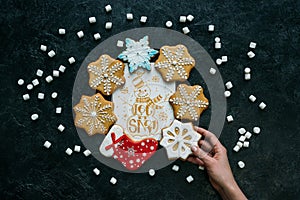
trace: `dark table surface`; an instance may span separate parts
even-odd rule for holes
[[[190,36],[201,44],[214,59],[222,55],[229,55],[229,62],[219,68],[225,82],[231,80],[234,84],[232,95],[228,101],[228,113],[235,116],[235,121],[230,124],[226,123],[220,140],[228,149],[228,154],[234,175],[246,195],[251,199],[300,199],[299,185],[300,179],[299,167],[300,99],[300,62],[299,52],[300,14],[300,2],[295,0],[250,1],[184,1],[180,0],[164,1],[68,1],[7,0],[1,2],[0,23],[1,59],[0,74],[1,90],[0,173],[0,199],[188,199],[219,199],[218,195],[210,184],[204,171],[200,171],[192,164],[176,161],[181,168],[179,173],[174,173],[169,166],[156,172],[156,177],[151,177],[147,174],[133,174],[116,171],[102,164],[92,157],[87,158],[80,154],[74,154],[70,157],[64,153],[65,149],[81,143],[73,123],[71,101],[73,84],[80,65],[87,54],[102,41],[115,34],[132,28],[141,27],[138,17],[142,15],[148,16],[148,21],[144,26],[164,27],[165,21],[172,20],[174,24],[173,29],[180,31],[183,25],[178,22],[179,15],[193,14],[195,18],[193,22],[188,24],[191,31]],[[17,80],[22,77],[27,83],[33,79],[38,68],[49,74],[61,64],[65,64],[69,67],[62,77],[50,84],[43,82],[31,92],[32,98],[27,102],[22,101],[22,96],[26,91],[26,86],[17,86]],[[249,149],[236,153],[231,150],[237,140],[237,130],[241,125],[249,129],[258,124],[262,129],[261,134],[252,138]],[[251,93],[267,103],[266,111],[259,110],[256,104],[250,104],[247,98]],[[256,57],[250,61],[246,55],[250,41],[257,41]],[[57,52],[57,56],[51,59],[38,49],[44,43]],[[221,36],[223,47],[220,51],[214,51],[212,39],[216,36]],[[248,82],[243,81],[243,69],[246,65],[252,68],[252,79]],[[62,121],[67,128],[64,134],[58,135],[56,127]],[[113,29],[109,31],[104,30],[104,23],[108,20],[113,20]],[[47,98],[43,101],[38,101],[35,97],[39,91],[45,92]],[[91,26],[88,22],[88,16],[96,16],[98,20],[96,25]],[[211,35],[207,33],[208,24],[216,24],[216,31]],[[77,60],[76,65],[68,66],[67,58],[71,56],[75,56]],[[62,37],[57,34],[58,27],[65,27],[68,34]],[[95,32],[100,32],[102,37],[101,41],[94,41],[91,34]],[[126,21],[125,16],[127,12],[133,12],[135,19],[131,22]],[[112,13],[106,14],[103,7],[109,2],[113,8]],[[42,146],[45,140],[53,141],[53,146],[48,150]],[[196,180],[189,185],[184,178],[191,173]],[[87,34],[82,40],[78,40],[76,33],[80,29]],[[53,110],[59,105],[63,107],[63,113],[58,117]],[[30,120],[31,113],[38,113],[41,117],[35,122]],[[57,91],[60,95],[55,101],[49,97],[52,91]],[[236,163],[242,159],[246,164],[245,169],[239,169]],[[118,179],[117,185],[112,186],[109,182],[111,175]],[[97,166],[101,171],[101,175],[95,176],[91,170]]]

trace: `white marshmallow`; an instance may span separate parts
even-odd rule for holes
[[[251,72],[251,68],[247,67],[244,69],[244,73],[248,74],[249,73]]]
[[[111,12],[112,10],[111,4],[110,6],[109,4],[105,6],[106,13],[107,12]]]
[[[215,28],[215,26],[213,25],[209,25],[208,27],[208,31],[211,32],[213,32]]]
[[[239,137],[239,141],[244,142],[246,139],[247,138],[243,135]]]
[[[131,13],[127,13],[126,15],[126,19],[129,20],[133,20],[133,14]]]
[[[248,148],[250,144],[249,141],[244,141],[243,146],[244,147]]]
[[[24,80],[23,79],[19,79],[17,83],[19,84],[17,85],[21,85],[20,86],[24,84]]]
[[[236,145],[233,149],[233,151],[238,152],[240,149],[240,147]]]
[[[30,99],[30,98],[29,94],[24,94],[23,96],[23,100],[26,101]]]
[[[221,40],[220,37],[215,37],[215,41],[216,43],[220,43]]]
[[[222,61],[223,62],[227,62],[228,60],[228,56],[223,56],[221,57]]]
[[[246,80],[250,80],[251,78],[251,74],[249,72],[248,74],[244,74],[244,79]]]
[[[206,168],[204,166],[200,166],[199,164],[198,169],[200,170],[204,170]]]
[[[112,22],[106,22],[105,25],[105,29],[107,29],[107,30],[112,28],[112,24],[113,26]]]
[[[254,58],[255,57],[255,53],[251,51],[250,50],[247,54],[249,58]]]
[[[91,153],[91,151],[87,149],[87,151],[86,149],[83,153],[87,158]]]
[[[46,82],[47,82],[49,83],[53,81],[53,77],[50,75],[45,78]]]
[[[221,43],[220,42],[216,42],[215,45],[215,49],[221,49]]]
[[[71,155],[73,153],[72,149],[68,148],[67,148],[65,152],[66,154]]]
[[[182,30],[184,34],[188,34],[190,31],[188,27],[183,27]]]
[[[147,16],[141,16],[140,21],[142,23],[146,23],[147,19]]]
[[[97,40],[101,39],[101,37],[100,33],[95,33],[93,36],[95,40]]]
[[[27,87],[28,90],[32,90],[33,89],[33,85],[32,84],[28,84]]]
[[[81,146],[77,145],[74,146],[74,151],[76,152],[80,152],[81,148]]]
[[[38,99],[43,100],[45,96],[44,93],[38,93]]]
[[[110,182],[111,184],[115,185],[117,183],[117,179],[115,177],[111,177]]]
[[[250,42],[249,47],[253,49],[257,48],[256,47],[256,43],[254,42]]]
[[[255,127],[254,126],[253,131],[255,134],[259,134],[261,130],[260,127]]]
[[[56,114],[61,114],[62,110],[62,107],[56,107]]]
[[[230,81],[228,81],[228,83],[227,81],[225,85],[227,89],[231,89],[233,86],[232,82]]]
[[[243,135],[244,134],[246,133],[246,129],[244,128],[239,128],[238,130],[239,134]]]
[[[46,50],[47,52],[47,46],[43,45],[41,45],[40,48],[40,50],[45,52]]]
[[[209,70],[210,74],[214,75],[216,73],[216,69],[212,68],[210,68],[210,72]]]
[[[95,174],[96,175],[98,176],[100,174],[100,170],[98,168],[94,168],[93,171]]]
[[[38,119],[39,117],[39,115],[37,114],[32,114],[31,117],[32,120],[34,121]]]
[[[191,183],[193,180],[194,182],[194,180],[193,176],[189,175],[190,176],[186,177],[186,181],[189,183]]]
[[[65,72],[66,68],[65,66],[61,65],[60,66],[58,70],[63,73]]]
[[[243,147],[243,143],[239,141],[238,141],[236,145],[240,147],[241,149]]]
[[[240,161],[239,160],[238,165],[240,168],[244,168],[245,167],[245,163],[242,161]]]
[[[48,149],[49,147],[50,149],[51,143],[49,141],[45,141],[44,145],[43,146]]]
[[[51,95],[51,96],[53,99],[57,98],[58,95],[57,92],[53,92]]]
[[[247,131],[245,134],[245,137],[248,139],[250,139],[252,135],[251,133]]]
[[[222,59],[218,58],[217,60],[216,58],[216,63],[217,65],[221,65],[222,63]]]
[[[76,62],[74,61],[76,61],[74,57],[70,57],[68,60],[69,63],[72,64]]]
[[[262,101],[259,105],[259,107],[262,111],[263,110],[265,109],[267,105],[263,102]]]
[[[62,28],[61,27],[58,31],[59,34],[61,35],[65,35],[66,34],[66,30]]]
[[[118,40],[117,43],[117,47],[123,47],[124,45],[124,41]]]
[[[78,38],[80,38],[84,37],[84,32],[82,31],[78,31],[77,34]]]
[[[57,70],[53,70],[53,77],[59,77],[59,71]]]
[[[150,176],[154,176],[155,174],[155,170],[154,169],[150,169],[148,173],[149,173]]]
[[[43,73],[43,71],[39,69],[38,69],[36,73],[36,74],[38,77],[42,77]]]
[[[190,14],[185,18],[190,22],[192,22],[194,20],[194,16]]]
[[[179,22],[184,23],[186,22],[187,18],[186,16],[180,16],[179,21]]]
[[[225,90],[224,95],[226,98],[231,96],[231,92],[230,91],[226,91]]]
[[[48,56],[51,58],[55,56],[56,54],[54,50],[52,50],[48,52]]]
[[[179,166],[177,165],[173,165],[172,170],[178,172],[179,170]]]
[[[232,122],[234,120],[232,115],[230,115],[226,117],[228,122]]]
[[[61,132],[63,132],[65,128],[62,124],[60,124],[57,129]]]
[[[251,102],[255,102],[256,101],[256,97],[253,95],[251,95],[250,94],[249,99]]]
[[[91,24],[96,23],[96,18],[94,17],[89,17],[89,23]]]
[[[166,27],[171,28],[173,24],[172,21],[167,21],[165,24]]]

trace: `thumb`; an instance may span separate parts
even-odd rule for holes
[[[204,162],[204,164],[207,164],[211,162],[213,158],[208,155],[208,152],[206,152],[200,148],[198,147],[200,146],[192,146],[191,149],[194,155]]]

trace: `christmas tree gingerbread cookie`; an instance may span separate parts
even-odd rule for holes
[[[80,102],[73,108],[76,116],[74,122],[75,120],[75,125],[80,128],[83,128],[87,133],[87,134],[91,136],[98,133],[101,134],[106,134],[108,131],[110,126],[114,124],[117,119],[117,118],[113,112],[113,103],[104,99],[102,95],[98,93],[92,96],[82,96]]]
[[[193,86],[189,86],[185,84],[179,84],[176,91],[170,98],[169,101],[172,106],[174,110],[174,114],[175,118],[180,119],[184,119],[191,120],[195,121],[198,120],[202,112],[207,109],[209,104],[208,99],[204,96],[202,87],[198,85]]]
[[[89,80],[89,84],[91,88],[99,90],[103,95],[110,95],[114,92],[116,88],[124,84],[125,83],[124,70],[124,63],[118,60],[116,60],[112,58],[108,55],[105,54],[100,56],[98,60],[89,64],[88,66]]]
[[[155,67],[162,75],[166,82],[167,81],[184,81],[188,79],[191,69],[195,66],[195,62],[194,58],[190,55],[186,47],[185,46],[180,44],[181,45],[173,46],[165,46],[161,47],[159,56],[155,63]]]

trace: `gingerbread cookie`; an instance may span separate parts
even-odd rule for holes
[[[162,135],[162,140],[160,141],[160,145],[166,148],[168,159],[172,160],[180,158],[184,160],[187,159],[188,156],[192,154],[191,147],[193,145],[198,145],[198,141],[200,140],[201,136],[201,135],[194,130],[193,127],[192,123],[183,123],[177,120],[174,120],[170,127],[162,129],[163,137]]]
[[[184,81],[188,79],[191,69],[195,66],[195,62],[194,58],[190,55],[187,49],[184,45],[179,45],[175,46],[165,46],[161,47],[159,56],[155,63],[155,68],[161,73],[163,78],[167,81]]]
[[[174,114],[175,118],[179,119],[198,120],[201,114],[204,110],[208,108],[209,103],[206,97],[204,96],[202,87],[198,85],[193,86],[189,86],[185,84],[180,84],[177,88],[176,92],[170,97],[169,101],[171,104],[174,110]]]
[[[116,88],[124,84],[125,83],[124,70],[124,63],[118,60],[116,60],[112,58],[108,55],[105,54],[100,56],[98,60],[89,64],[88,66],[89,80],[89,84],[91,88],[99,90],[102,94],[106,95],[110,95],[114,92]]]
[[[141,167],[144,163],[146,161],[154,154],[157,148],[158,144],[156,140],[152,138],[148,138],[138,141],[134,141],[126,135],[123,131],[122,127],[118,125],[114,125],[104,139],[99,149],[102,154],[107,157],[112,157],[120,162],[123,166],[129,170],[135,170]]]
[[[76,115],[75,120],[75,125],[80,128],[82,128],[86,131],[89,136],[93,135],[97,133],[101,134],[105,134],[108,132],[109,128],[112,124],[114,124],[117,119],[117,118],[113,112],[113,103],[104,99],[102,95],[98,93],[92,96],[82,96],[80,102],[73,108]]]

